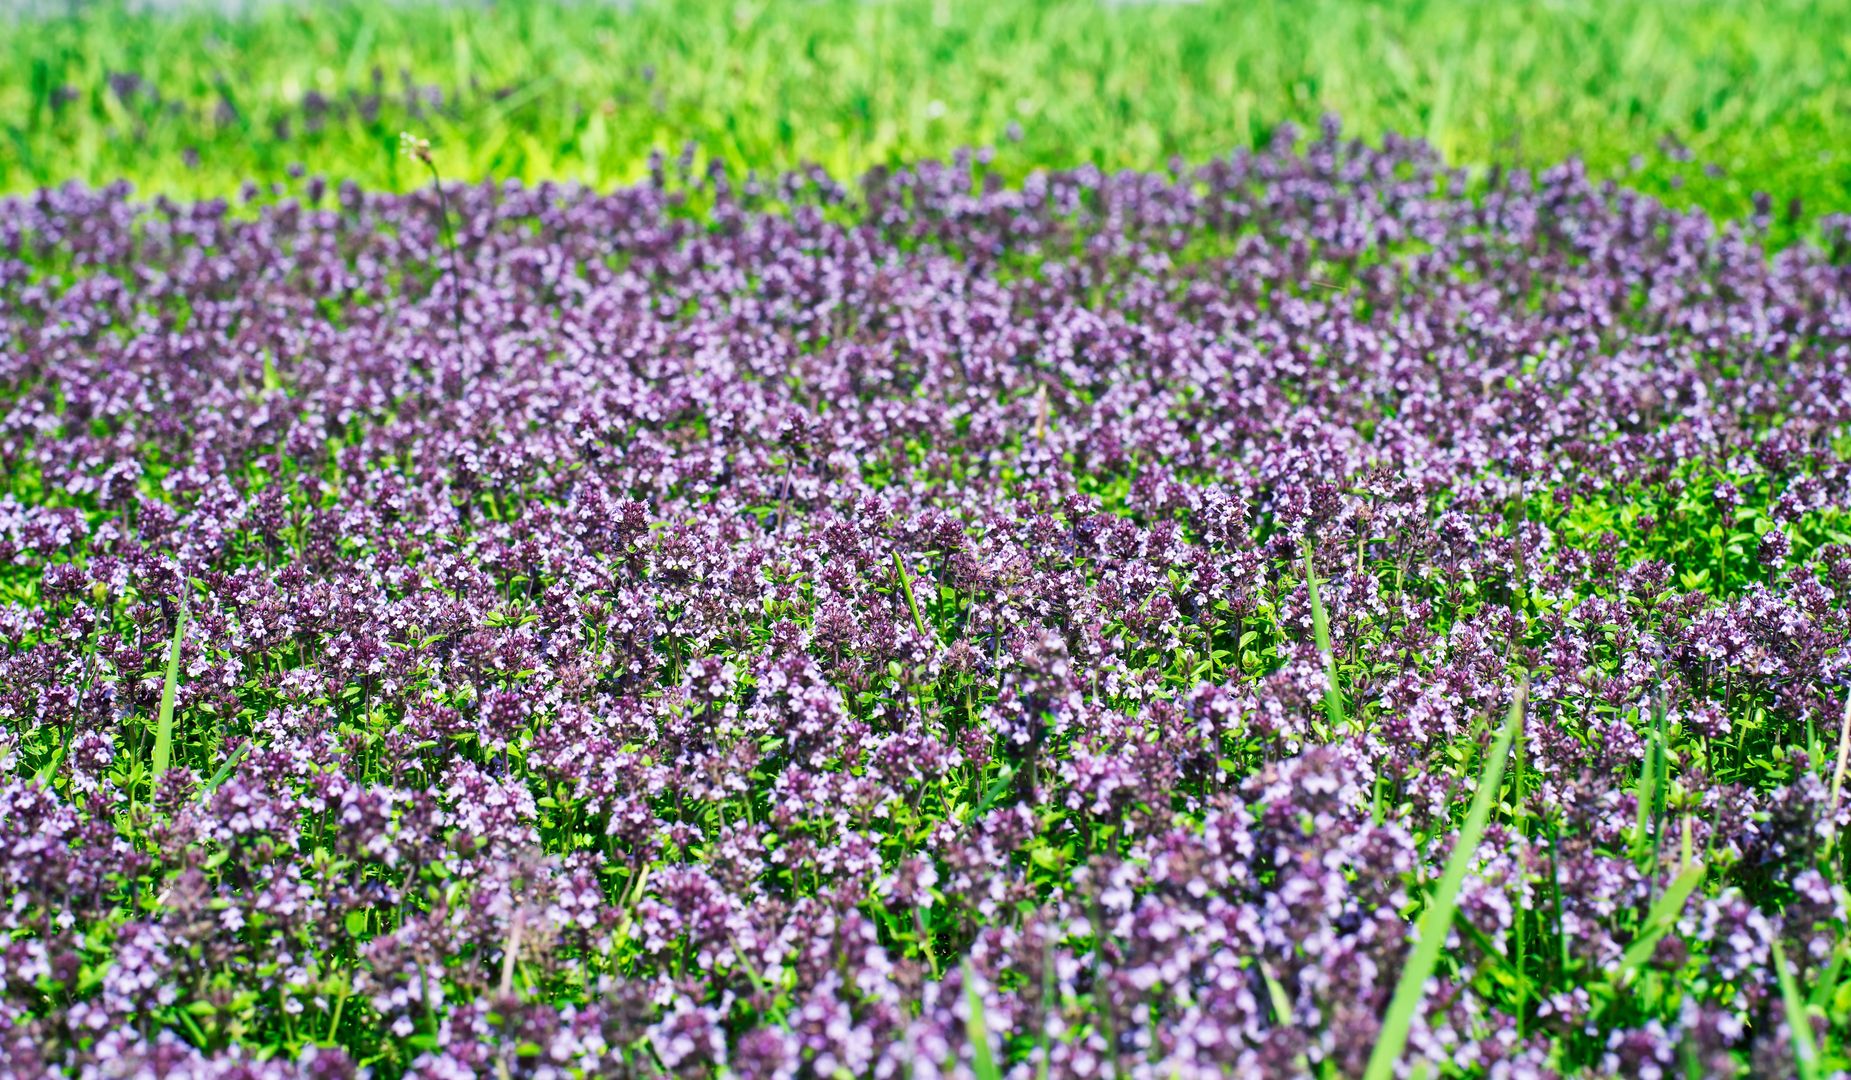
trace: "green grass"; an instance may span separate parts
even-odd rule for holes
[[[185,615],[184,596],[182,602],[176,606],[175,625],[169,652],[158,714],[156,739],[153,751],[152,775],[157,784],[169,767],[173,742],[176,693],[179,679],[179,664],[185,628]]]
[[[1638,0],[1503,4],[1458,0],[1382,4],[1344,0],[1227,4],[909,2],[700,0],[679,4],[411,3],[394,6],[339,0],[309,10],[262,1],[241,17],[179,1],[176,11],[138,12],[113,4],[43,4],[39,14],[0,16],[0,191],[21,191],[74,178],[94,184],[124,178],[171,195],[232,194],[247,180],[282,180],[289,164],[387,189],[423,183],[423,172],[396,152],[401,129],[432,138],[445,177],[584,180],[605,186],[642,177],[652,148],[674,154],[689,139],[735,166],[773,171],[812,161],[839,175],[972,145],[994,145],[1005,176],[1043,165],[1159,168],[1173,154],[1192,161],[1266,140],[1277,122],[1340,113],[1348,131],[1374,139],[1389,130],[1428,138],[1460,165],[1549,164],[1579,154],[1595,172],[1728,217],[1748,213],[1752,191],[1770,192],[1778,219],[1797,196],[1807,218],[1851,205],[1851,4],[1782,0],[1764,5]],[[311,91],[347,105],[312,132],[303,103]],[[440,109],[409,108],[405,81],[444,92]],[[118,93],[109,74],[134,73],[155,92]],[[377,110],[352,107],[379,87]]]
[[[1819,1073],[1811,1023],[1805,1002],[1800,993],[1780,943],[1776,940],[1771,946],[1797,1073],[1801,1080],[1815,1080]]]
[[[1504,722],[1485,760],[1474,797],[1443,872],[1417,923],[1417,939],[1401,973],[1366,1068],[1365,1080],[1392,1080],[1425,996],[1427,983],[1443,954],[1449,929],[1453,924],[1459,894],[1498,801],[1500,787],[1514,737],[1524,722],[1528,683],[1521,683]]]
[[[1315,544],[1308,534],[1304,544],[1305,577],[1309,603],[1313,618],[1315,643],[1325,668],[1328,683],[1324,701],[1328,722],[1333,733],[1341,731],[1345,725],[1340,684],[1332,652],[1326,612],[1321,602],[1314,562]]]

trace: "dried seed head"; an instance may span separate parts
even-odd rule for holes
[[[427,166],[433,166],[431,147],[429,140],[416,136],[409,132],[401,132],[399,139],[401,152],[411,159],[418,161]]]

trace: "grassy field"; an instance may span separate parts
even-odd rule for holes
[[[1022,3],[697,0],[680,4],[373,4],[339,0],[310,9],[263,3],[232,15],[221,6],[47,5],[0,26],[0,191],[22,191],[75,178],[95,185],[127,177],[144,190],[183,195],[234,194],[244,182],[281,179],[289,165],[391,189],[422,181],[395,150],[401,129],[430,137],[446,176],[568,178],[606,186],[642,176],[650,151],[678,152],[688,140],[734,164],[769,171],[815,161],[840,176],[972,145],[992,145],[1005,175],[1040,166],[1154,167],[1174,155],[1193,161],[1265,141],[1275,124],[1339,113],[1348,131],[1375,139],[1388,130],[1427,138],[1459,165],[1548,164],[1578,154],[1594,172],[1726,217],[1750,214],[1754,191],[1768,192],[1776,219],[1851,208],[1851,5],[1784,0],[1762,5],[1624,0],[1517,5],[1448,0],[1387,5],[1346,0],[1227,4]]]

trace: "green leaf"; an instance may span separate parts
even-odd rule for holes
[[[1316,645],[1325,665],[1328,683],[1325,698],[1325,705],[1332,733],[1343,727],[1344,714],[1337,673],[1331,647],[1327,617],[1319,595],[1313,560],[1313,544],[1307,535],[1304,552],[1305,574],[1313,622]]]
[[[1798,1074],[1802,1080],[1816,1080],[1818,1073],[1817,1053],[1808,1011],[1779,941],[1773,941],[1773,956]]]
[[[1259,964],[1263,981],[1266,988],[1273,1015],[1274,1024],[1283,1027],[1291,1025],[1293,1014],[1287,994],[1269,965],[1263,959]]]
[[[1653,904],[1640,931],[1625,951],[1613,981],[1615,987],[1624,986],[1634,973],[1649,960],[1658,943],[1675,925],[1688,898],[1705,876],[1706,866],[1698,862],[1687,866]]]
[[[1639,783],[1636,789],[1636,814],[1635,829],[1632,840],[1635,861],[1650,859],[1652,853],[1649,838],[1652,808],[1656,797],[1655,784],[1657,777],[1657,747],[1656,732],[1647,733]]]
[[[174,707],[179,675],[179,661],[186,616],[185,598],[183,594],[177,611],[174,630],[159,709],[153,759],[153,775],[156,783],[170,766],[174,729]]]
[[[994,1059],[989,1042],[989,1029],[981,995],[977,992],[971,968],[967,960],[964,966],[964,979],[968,1008],[967,1033],[972,1049],[972,1068],[978,1080],[1001,1080],[1001,1073]]]
[[[985,814],[990,808],[1010,787],[1015,777],[1015,771],[1006,765],[984,794],[981,800],[970,816],[972,820]]]
[[[1465,821],[1433,895],[1418,921],[1418,938],[1402,972],[1365,1071],[1365,1080],[1390,1080],[1406,1046],[1416,1014],[1424,997],[1426,983],[1434,971],[1451,925],[1464,878],[1477,851],[1498,794],[1513,738],[1524,716],[1528,679],[1520,684],[1506,720],[1489,753]]]
[[[37,775],[36,782],[42,786],[50,788],[69,745],[61,743],[47,758]]]
[[[1846,960],[1847,946],[1851,942],[1841,938],[1838,945],[1834,950],[1831,962],[1819,979],[1808,999],[1809,1006],[1823,1011],[1827,1002],[1833,997],[1833,991],[1837,986]]]
[[[909,576],[897,550],[892,555],[893,564],[917,630],[923,636],[931,640],[934,636],[927,632],[917,605]]]
[[[227,759],[202,788],[198,797],[203,802],[220,785],[224,782],[238,763],[247,755],[251,748],[251,743],[245,742],[231,755]]]

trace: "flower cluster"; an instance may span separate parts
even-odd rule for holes
[[[1163,175],[1075,170],[997,184],[979,154],[866,176],[853,190],[816,171],[767,180],[664,162],[647,183],[609,193],[504,183],[389,195],[303,179],[277,198],[181,205],[71,187],[0,201],[0,1042],[14,1075],[815,1075],[1210,1076],[1360,1075],[1498,722],[1527,680],[1518,744],[1405,1055],[1460,1075],[1779,1073],[1796,1067],[1777,963],[1811,999],[1820,1055],[1843,1061],[1846,810],[1832,781],[1851,651],[1851,267],[1818,249],[1765,253],[1751,233],[1590,181],[1576,165],[1468,182],[1415,142],[1349,143],[1335,128]]]

